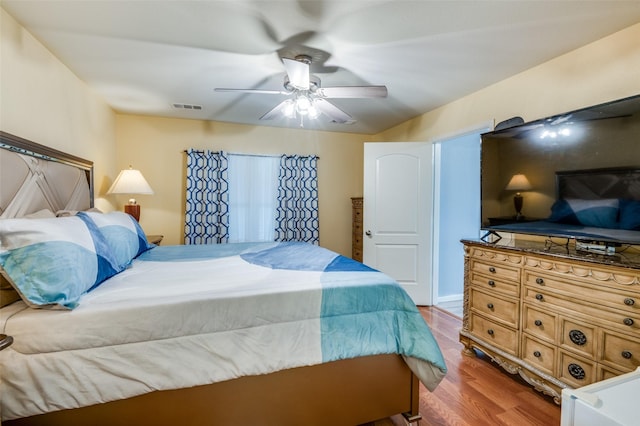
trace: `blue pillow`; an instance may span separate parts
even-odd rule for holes
[[[79,212],[78,216],[86,218],[94,222],[108,243],[120,267],[125,268],[130,264],[132,260],[142,253],[156,246],[149,243],[144,232],[136,220],[131,216],[123,212],[97,213],[99,212]]]
[[[631,230],[640,230],[640,200],[620,199],[619,222],[618,224],[620,229]]]
[[[554,222],[604,228],[618,228],[618,219],[619,201],[615,199],[583,200],[581,199],[560,199],[555,202],[551,209],[551,217],[547,220]]]
[[[0,219],[0,270],[29,306],[73,309],[82,295],[94,288],[106,279],[122,270],[118,265],[103,236],[94,224],[79,217],[64,217],[64,218],[18,219]]]
[[[554,203],[551,208],[551,216],[547,220],[551,222],[555,222],[559,223],[579,225],[580,223],[577,217],[569,204],[566,200],[562,199],[557,199]]]

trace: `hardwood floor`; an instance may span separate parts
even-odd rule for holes
[[[461,327],[461,319],[448,312],[435,307],[419,307],[440,346],[445,358],[448,369],[447,376],[433,393],[422,386],[420,394],[420,411],[423,417],[419,424],[423,426],[554,426],[560,425],[560,407],[551,399],[534,390],[521,379],[506,372],[480,353],[478,357],[468,357],[461,354],[462,346],[458,341],[458,333]],[[376,426],[406,425],[401,417],[375,422]]]

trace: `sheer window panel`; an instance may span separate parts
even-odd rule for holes
[[[275,241],[275,221],[277,204],[280,157],[275,157],[229,154],[228,174],[229,178],[229,242]]]

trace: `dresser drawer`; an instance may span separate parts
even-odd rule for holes
[[[352,214],[352,222],[356,222],[361,223],[363,222],[363,210],[359,209],[353,209]]]
[[[474,259],[471,262],[471,272],[479,273],[491,278],[495,278],[503,280],[510,280],[518,284],[520,280],[520,269],[516,267],[510,267],[500,264]]]
[[[473,313],[470,313],[470,332],[474,335],[490,344],[507,352],[517,357],[518,349],[518,338],[517,331],[501,325]]]
[[[352,225],[352,232],[354,235],[358,235],[362,236],[363,234],[363,226],[362,222],[353,222]]]
[[[602,335],[603,346],[600,362],[605,363],[610,366],[621,370],[630,371],[640,366],[640,342],[636,339],[609,331],[602,329]]]
[[[636,333],[640,332],[640,316],[618,311],[602,306],[582,304],[580,297],[576,302],[576,297],[558,294],[540,290],[526,285],[523,290],[523,300],[539,310],[552,310],[559,307],[569,311],[577,317],[582,316],[588,320],[594,321],[623,332]]]
[[[363,254],[362,249],[358,248],[352,248],[352,259],[357,261],[362,262],[363,258]]]
[[[546,373],[550,375],[554,375],[556,368],[556,350],[554,346],[542,341],[538,340],[523,333],[521,349],[522,347],[520,358]]]
[[[553,275],[525,269],[523,272],[524,276],[523,283],[534,288],[544,289],[571,296],[576,296],[585,302],[600,305],[606,305],[618,310],[627,312],[631,314],[640,314],[640,295],[632,291],[621,289],[589,285],[576,285],[577,281],[569,281],[570,275],[559,278]]]
[[[503,280],[496,277],[485,275],[472,271],[470,275],[471,277],[471,283],[481,288],[498,292],[515,297],[519,296],[520,290],[520,283],[512,280]]]
[[[583,322],[579,322],[569,318],[561,317],[561,333],[560,344],[563,348],[571,350],[591,359],[596,359],[597,341],[597,336],[595,327]]]
[[[523,331],[543,340],[553,343],[556,341],[557,331],[557,315],[551,312],[546,312],[536,309],[525,303],[523,306],[523,320],[522,327]]]
[[[485,261],[490,261],[494,263],[500,263],[509,264],[513,266],[520,267],[523,265],[523,257],[520,253],[507,249],[497,250],[493,248],[473,246],[474,247],[470,247],[470,256],[478,259],[485,259]]]
[[[584,386],[594,382],[596,377],[596,365],[595,361],[589,360],[584,358],[560,349],[559,367],[557,377],[560,380],[576,388]]]
[[[561,277],[570,282],[576,282],[586,285],[591,285],[597,288],[602,286],[606,286],[626,291],[632,286],[637,287],[640,283],[640,269],[623,268],[588,262],[573,261],[569,262],[550,257],[545,257],[533,255],[528,255],[524,263],[527,269],[531,271],[538,271],[543,274],[548,275],[554,274],[557,277]]]
[[[515,299],[510,299],[501,297],[495,294],[486,293],[472,287],[470,290],[470,306],[472,310],[479,312],[490,318],[515,328],[519,327],[517,321],[519,317],[519,302]]]
[[[598,363],[598,366],[596,376],[596,381],[606,380],[632,371],[633,370],[627,371],[620,371]]]

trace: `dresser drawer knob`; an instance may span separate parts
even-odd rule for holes
[[[488,283],[489,286],[494,287],[495,287],[496,284],[495,283],[493,280],[489,280]]]
[[[543,295],[538,293],[539,294],[536,294],[535,298],[539,301],[543,301],[544,297]]]
[[[487,333],[492,336],[494,335],[494,330],[490,329],[486,331],[488,332]]]
[[[634,320],[631,318],[625,318],[623,322],[625,325],[630,326],[634,325]]]
[[[534,351],[533,353],[534,357],[539,358],[541,357],[541,353],[538,351]]]
[[[630,298],[625,298],[624,303],[625,305],[629,306],[633,306],[635,303],[634,299]]]
[[[578,380],[582,380],[584,379],[586,375],[584,369],[580,366],[579,365],[574,363],[570,363],[568,366],[568,371],[571,376]]]
[[[632,353],[628,351],[624,350],[621,354],[623,358],[627,359],[631,359],[632,357]]]
[[[489,272],[493,273],[497,272],[496,271],[495,267],[489,267]]]
[[[494,305],[492,303],[488,303],[487,306],[488,309],[494,309]]]
[[[544,279],[539,277],[537,278],[536,278],[535,282],[540,285],[544,284]]]
[[[535,320],[534,324],[539,327],[542,326],[542,321],[540,320]]]
[[[585,334],[582,331],[573,329],[574,330],[570,330],[569,335],[570,340],[575,344],[579,346],[584,346],[587,342],[587,338]]]

